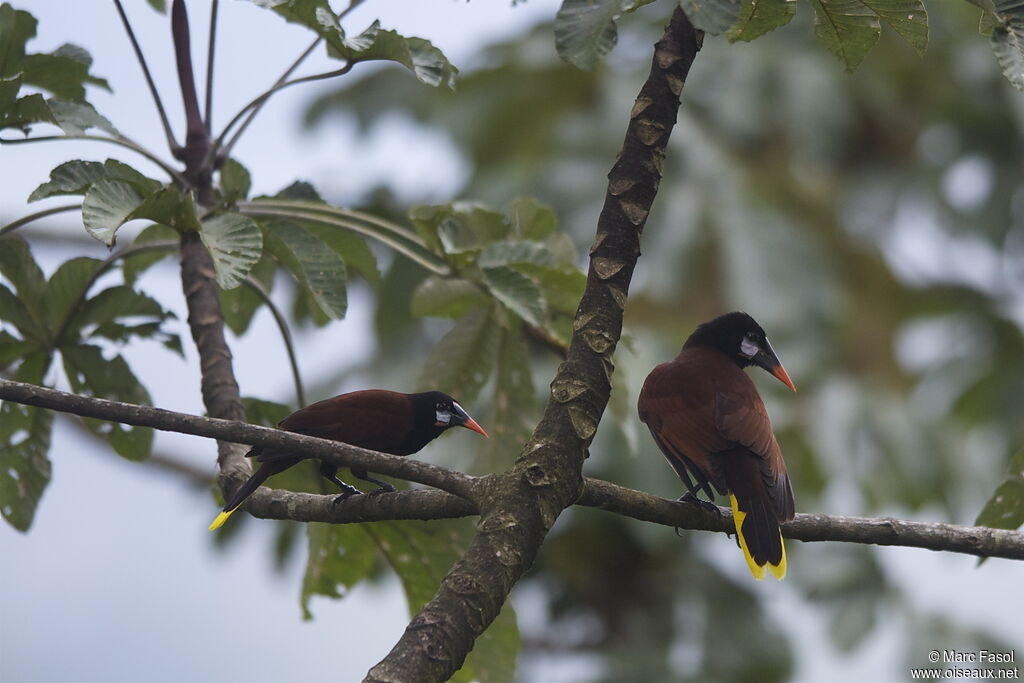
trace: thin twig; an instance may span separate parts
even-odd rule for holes
[[[179,147],[175,140],[169,120],[141,49],[120,0],[113,0],[123,25],[131,43],[158,111],[164,130],[168,146],[173,151]]]
[[[214,63],[216,40],[217,21],[219,6],[219,0],[212,0],[211,7],[208,46],[206,81],[205,105],[204,110],[204,119],[207,135],[211,134],[211,127],[213,92]]]
[[[20,139],[0,138],[0,146],[7,144],[13,145],[37,142],[76,140],[81,140],[105,142],[129,149],[148,159],[159,167],[166,173],[181,187],[186,187],[187,183],[181,173],[143,146],[122,135],[111,137],[88,134],[80,134],[76,135],[60,135],[32,137]]]
[[[251,101],[231,120],[211,147],[211,154],[229,157],[234,146],[265,102],[274,94],[288,87],[303,83],[333,78],[349,72],[354,65],[354,61],[339,69],[306,76],[277,84]],[[229,130],[236,125],[241,117],[249,111],[249,115],[227,143],[220,149],[219,144],[224,138]]]
[[[304,389],[297,362],[297,355],[295,351],[292,337],[286,319],[272,300],[268,293],[258,281],[250,275],[243,281],[263,302],[268,308],[275,319],[285,345],[290,364],[295,386],[297,403],[300,407],[306,405]]]
[[[32,222],[54,214],[77,210],[81,208],[81,203],[77,204],[65,205],[50,208],[31,214],[15,220],[0,228],[0,235],[8,233]]]
[[[447,265],[440,264],[421,254],[407,245],[364,226],[357,222],[340,217],[312,211],[299,211],[292,209],[276,208],[269,202],[260,202],[239,203],[239,210],[244,215],[277,217],[290,218],[294,220],[303,220],[350,230],[373,238],[409,258],[431,272],[443,276],[451,276],[451,271]]]

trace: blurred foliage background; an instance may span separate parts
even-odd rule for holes
[[[888,30],[852,76],[813,37],[811,9],[800,2],[795,21],[748,45],[708,36],[689,76],[655,208],[648,221],[618,354],[613,397],[584,473],[674,499],[683,489],[635,418],[635,397],[648,370],[673,356],[696,324],[729,310],[746,309],[764,325],[800,391],[790,396],[781,384],[758,379],[795,483],[798,511],[974,523],[1024,444],[1020,389],[1024,384],[1024,184],[1021,179],[1023,98],[1002,76],[986,39],[978,34],[978,11],[964,2],[930,6],[930,45],[923,58]],[[521,680],[621,680],[780,681],[828,670],[833,680],[857,678],[856,659],[897,649],[908,666],[936,647],[1007,650],[1013,645],[996,627],[979,629],[951,610],[913,599],[896,550],[832,544],[790,544],[790,580],[782,584],[753,584],[730,541],[718,535],[679,533],[588,509],[569,509],[558,522],[532,571],[514,593],[523,645]],[[398,69],[369,69],[308,99],[303,116],[310,135],[354,119],[369,138],[397,128],[444,145],[459,161],[465,181],[455,196],[515,213],[516,197],[535,197],[551,209],[581,255],[593,237],[609,168],[620,146],[628,115],[667,17],[664,3],[654,3],[622,18],[618,46],[594,72],[583,72],[557,58],[550,23],[491,48],[461,71],[455,91],[425,88]],[[349,282],[352,301],[371,302],[376,346],[368,362],[341,373],[306,367],[310,400],[365,386],[407,387],[412,376],[482,407],[479,422],[509,430],[470,457],[451,450],[446,465],[476,473],[506,468],[540,412],[558,357],[552,347],[574,306],[554,299],[550,333],[520,344],[519,321],[503,318],[500,307],[474,319],[472,296],[443,314],[429,305],[438,286],[419,265],[374,246],[377,263]],[[351,194],[330,195],[335,178],[308,177],[326,200],[408,223],[410,206],[450,199],[433,196],[437,178],[422,177],[422,192],[383,183],[354,202]],[[471,357],[492,359],[490,378],[424,374],[424,355],[461,325],[474,325],[481,341]],[[393,534],[395,526],[381,523],[370,530],[310,526],[308,548],[346,544],[341,535]],[[298,288],[292,312],[301,339],[329,321]],[[274,557],[282,564],[306,550],[301,525],[281,522]],[[312,594],[343,595],[350,586],[342,580],[317,585],[311,564],[301,594],[304,609]],[[313,467],[277,478],[277,486],[320,491]],[[272,424],[289,408],[249,399],[249,420]],[[385,571],[381,558],[363,554],[337,570]],[[500,223],[501,217],[469,203],[445,210]],[[984,564],[967,584],[944,587],[960,594],[987,580]],[[560,267],[572,259],[572,244],[550,245]],[[235,293],[224,297],[229,325],[241,332],[249,321],[231,318]],[[274,284],[273,263],[254,270],[267,286]],[[215,539],[229,547],[245,518]],[[422,602],[432,593],[430,584],[405,587]],[[427,568],[439,579],[447,558]]]
[[[1004,79],[977,27],[978,12],[962,3],[930,8],[930,48],[922,58],[889,30],[853,76],[813,40],[810,9],[801,4],[795,22],[749,45],[708,37],[690,74],[655,210],[648,221],[620,348],[613,400],[585,473],[673,498],[683,491],[633,417],[636,392],[650,367],[672,357],[695,325],[726,310],[747,309],[763,324],[799,387],[798,395],[783,397],[784,387],[760,381],[794,480],[798,510],[973,523],[1024,442],[1019,389],[1024,383],[1024,185],[1020,177],[1024,99]],[[958,642],[1009,646],[996,634],[963,627],[954,616],[912,605],[872,549],[825,544],[792,548],[793,602],[786,610],[738,573],[723,573],[717,558],[728,542],[717,536],[672,533],[589,510],[573,510],[559,523],[519,596],[547,604],[548,616],[532,629],[521,608],[525,672],[537,672],[566,656],[593,667],[594,679],[764,681],[789,679],[803,653],[779,623],[798,613],[825,624],[838,663],[855,656],[884,618],[908,625],[901,643],[908,663],[921,659],[923,646],[955,633]],[[603,198],[604,176],[620,145],[629,108],[665,20],[663,8],[653,5],[621,20],[619,46],[594,73],[581,72],[557,59],[549,25],[489,49],[480,68],[462,71],[455,93],[417,88],[396,69],[324,94],[311,102],[304,117],[312,135],[336,117],[355,117],[369,133],[383,116],[447,138],[469,169],[459,195],[503,205],[516,195],[533,195],[550,206],[581,248],[590,241]],[[394,261],[377,295],[375,378],[415,372],[403,350],[411,337],[430,345],[441,333],[433,324],[408,316],[408,264]],[[531,350],[539,406],[557,358],[539,344]],[[367,207],[402,214],[400,203],[385,184],[366,197]]]

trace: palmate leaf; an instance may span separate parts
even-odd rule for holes
[[[469,403],[476,398],[489,377],[500,336],[500,326],[496,324],[493,307],[477,308],[457,320],[452,328],[433,348],[425,363],[417,384],[420,390],[440,390],[457,397],[460,402]]]
[[[730,42],[743,41],[751,41],[775,29],[787,24],[795,16],[796,8],[796,0],[745,0],[737,20],[729,29],[726,34]]]
[[[321,240],[300,226],[289,221],[275,219],[265,223],[267,234],[267,245],[273,255],[299,282],[312,296],[320,309],[328,318],[339,319],[344,317],[347,307],[346,271],[344,260]]]
[[[135,404],[150,405],[150,398],[148,392],[131,371],[128,365],[119,354],[109,359],[105,358],[99,347],[90,345],[65,346],[61,350],[66,374],[73,391],[80,395],[111,399]],[[90,430],[107,440],[118,454],[130,460],[143,460],[149,456],[153,438],[153,429],[137,427],[120,423],[84,418],[84,422]]]
[[[815,33],[821,42],[842,61],[846,69],[851,72],[857,67],[877,41],[880,34],[880,24],[877,14],[860,0],[810,0],[815,10]]]
[[[307,564],[302,584],[300,602],[305,619],[313,619],[310,603],[313,596],[318,595],[336,599],[344,597],[350,589],[371,574],[378,554],[378,548],[374,538],[365,530],[364,525],[311,523],[307,525],[308,553]]]
[[[554,26],[554,32],[556,48],[560,57],[567,62],[585,70],[592,70],[600,60],[612,50],[617,42],[617,29],[616,22],[625,11],[635,3],[631,0],[564,0],[556,15]]]
[[[41,496],[50,479],[52,467],[47,456],[51,437],[53,414],[49,411],[4,400],[0,405],[0,513],[14,528],[24,532],[30,527]],[[37,350],[25,355],[14,376],[14,380],[35,384],[42,384],[50,363],[50,354]]]
[[[214,263],[217,284],[223,289],[231,289],[239,285],[262,254],[263,236],[258,224],[248,218],[236,213],[229,213],[215,216],[202,221],[201,238],[210,253]]]

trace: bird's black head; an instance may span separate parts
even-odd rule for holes
[[[478,432],[486,437],[486,433],[455,399],[445,393],[437,391],[410,394],[410,398],[413,403],[416,416],[417,425],[426,428],[437,430],[435,436],[449,428],[459,426]]]
[[[762,327],[748,314],[741,312],[732,312],[699,325],[686,341],[683,348],[704,347],[712,347],[722,352],[741,368],[754,364],[766,370],[795,391],[795,386],[773,350]]]

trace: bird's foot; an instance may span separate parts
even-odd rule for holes
[[[702,499],[697,497],[691,492],[688,491],[677,499],[677,502],[679,502],[697,506],[707,511],[715,513],[718,518],[722,516],[720,508],[712,501]]]
[[[396,487],[386,483],[378,488],[368,493],[368,495],[374,496],[386,493],[392,493],[396,492]]]
[[[337,505],[350,497],[358,495],[362,495],[362,492],[352,487],[346,487],[341,494],[336,496],[332,501],[332,505]]]

